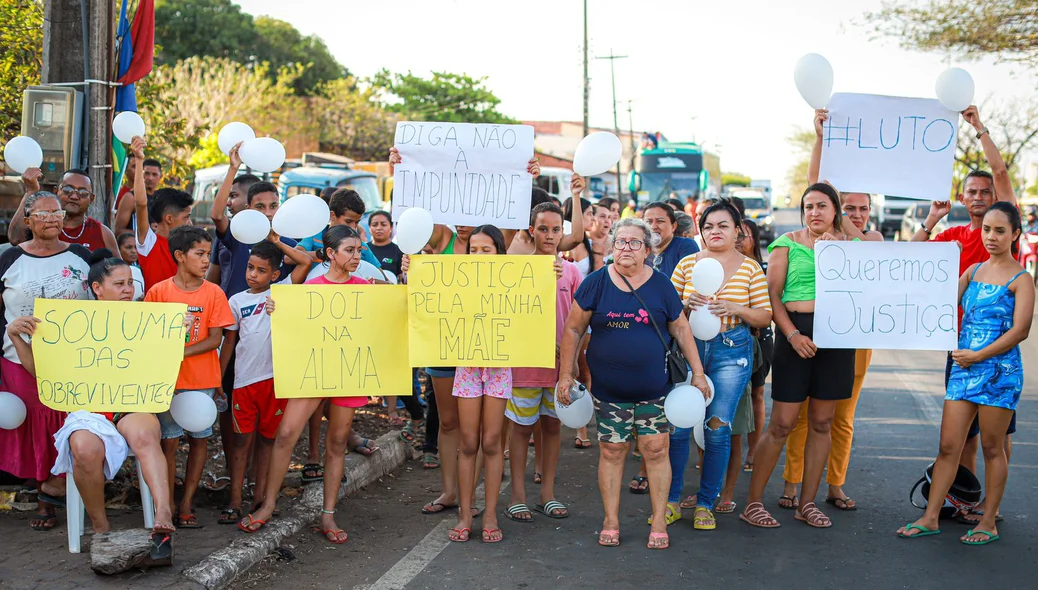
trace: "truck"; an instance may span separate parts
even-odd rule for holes
[[[709,198],[719,198],[721,191],[721,173],[718,155],[705,150],[697,143],[661,142],[657,145],[643,148],[636,155],[634,168],[628,178],[630,193],[637,204],[665,200],[675,192],[682,201],[691,196],[698,199]]]
[[[738,197],[745,207],[745,218],[754,221],[759,228],[762,245],[775,240],[775,232],[772,203],[769,196],[763,188],[734,188],[729,192],[728,197]]]
[[[874,224],[886,239],[899,236],[905,212],[913,205],[919,202],[919,199],[915,199],[891,195],[873,195],[872,214]]]

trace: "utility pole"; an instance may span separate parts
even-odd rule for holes
[[[601,57],[595,59],[605,59],[609,60],[611,73],[612,93],[614,122],[614,132],[618,138],[620,134],[618,122],[617,105],[615,78],[615,60],[629,57],[625,55],[614,55],[611,48],[609,56]],[[623,193],[621,178],[622,171],[620,162],[618,160],[616,173],[617,185],[617,192],[619,198]]]
[[[583,59],[583,136],[586,137],[589,133],[589,66],[588,53],[589,51],[587,5],[587,0],[584,0],[583,5],[584,14]]]
[[[636,154],[637,153],[635,136],[633,128],[632,101],[628,99],[627,104],[627,109],[629,121],[630,149],[631,154],[630,163],[630,170],[634,171]]]

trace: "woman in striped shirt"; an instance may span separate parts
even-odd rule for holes
[[[713,510],[720,489],[731,450],[731,423],[751,376],[753,363],[753,337],[749,329],[767,327],[771,324],[772,312],[766,280],[759,263],[735,250],[735,245],[741,226],[741,215],[730,202],[722,201],[709,207],[700,218],[700,230],[704,243],[704,251],[682,258],[672,276],[672,282],[690,312],[706,304],[713,314],[721,318],[721,333],[707,341],[695,340],[707,375],[713,380],[715,393],[707,408],[705,427],[705,453],[694,515],[694,529],[713,530],[716,526]],[[690,453],[689,439],[690,429],[676,429],[671,438],[670,455],[672,470],[672,484],[668,500],[669,514],[680,516],[679,504],[685,469]],[[712,257],[724,267],[724,281],[720,290],[710,297],[697,293],[692,283],[693,271],[697,261]]]

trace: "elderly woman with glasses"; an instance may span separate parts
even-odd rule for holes
[[[645,260],[655,240],[650,227],[642,220],[627,217],[613,225],[611,235],[613,263],[589,275],[580,286],[564,331],[561,347],[561,371],[557,390],[560,403],[570,404],[569,390],[574,382],[573,367],[578,343],[590,324],[592,330],[586,359],[595,385],[594,396],[600,445],[599,482],[605,513],[599,544],[605,546],[619,545],[619,507],[624,462],[636,430],[638,447],[646,461],[654,518],[648,542],[649,549],[666,549],[669,545],[664,515],[671,474],[668,455],[670,426],[664,414],[664,399],[672,388],[665,358],[672,339],[677,339],[680,349],[693,369],[692,383],[709,395],[709,390],[689,325],[682,314],[682,303],[667,277],[646,265]]]
[[[39,298],[68,300],[89,298],[86,283],[89,267],[90,252],[80,245],[71,245],[60,240],[65,213],[56,194],[39,191],[26,196],[23,201],[24,221],[33,238],[3,252],[0,256],[0,295],[2,299],[3,355],[0,359],[0,379],[5,390],[20,398],[26,407],[26,417],[22,425],[13,430],[0,430],[0,470],[21,478],[38,482],[40,502],[37,517],[29,523],[34,530],[49,530],[56,525],[55,506],[64,505],[64,479],[51,476],[50,471],[57,457],[53,436],[63,425],[66,414],[48,408],[40,402],[35,378],[22,365],[6,327],[18,318],[33,315],[35,300]]]

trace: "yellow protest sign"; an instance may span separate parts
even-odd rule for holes
[[[407,362],[406,287],[390,285],[273,285],[271,294],[276,306],[271,318],[275,391],[277,398],[348,397],[355,396],[405,396],[413,394],[411,370]]]
[[[412,256],[408,276],[408,309],[410,361],[413,366],[528,367],[555,367],[556,312],[555,301],[556,280],[552,256],[521,256],[499,255],[477,256],[441,256]]]
[[[32,341],[33,356],[40,400],[44,405],[60,411],[121,412],[161,413],[169,409],[183,358],[185,339],[184,319],[187,308],[184,304],[36,299],[34,315],[41,320]]]

